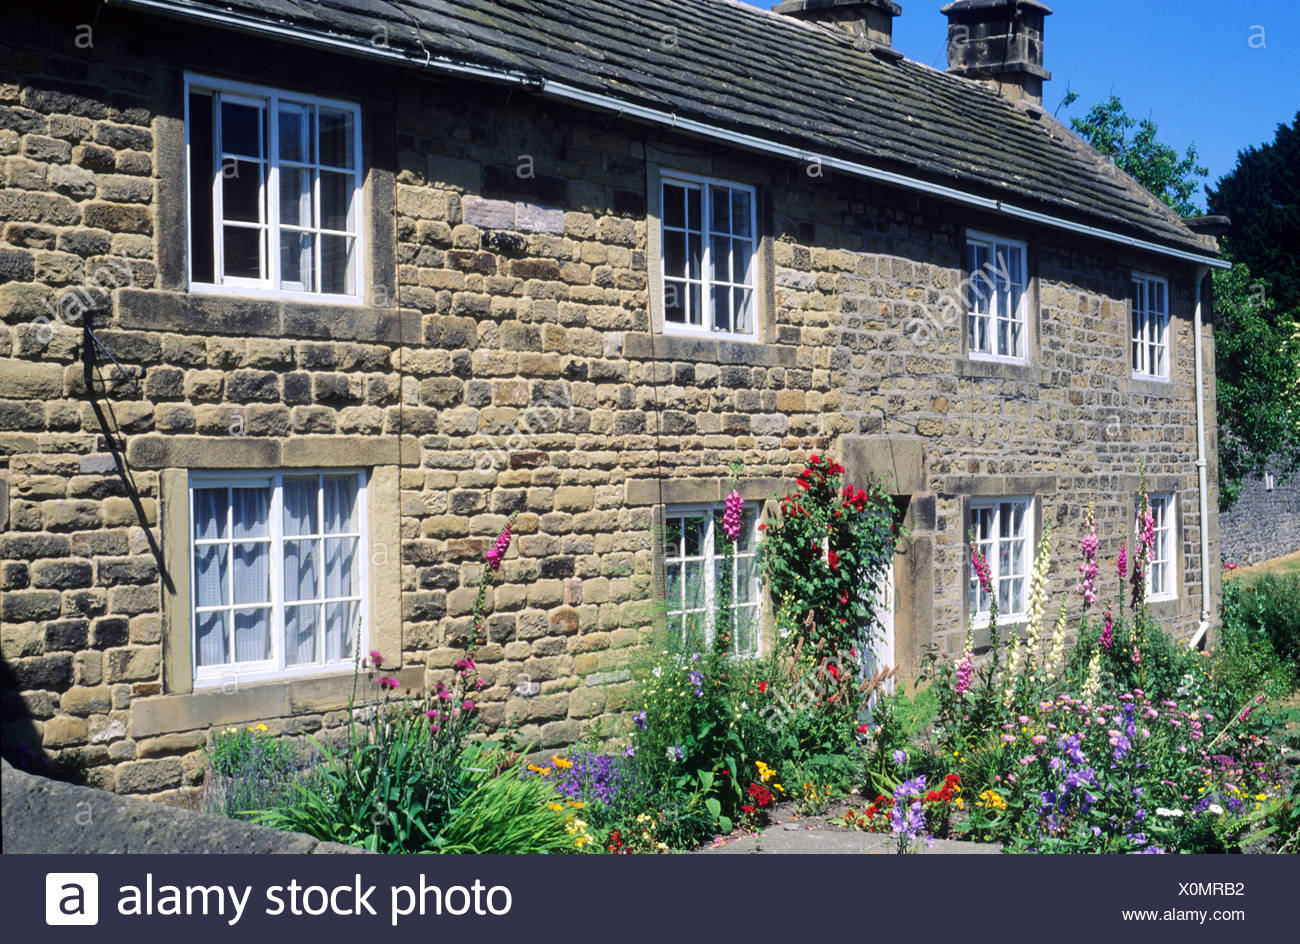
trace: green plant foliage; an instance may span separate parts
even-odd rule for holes
[[[878,625],[876,590],[893,558],[897,532],[893,502],[876,483],[865,489],[843,483],[844,468],[831,460],[814,455],[797,480],[798,492],[782,497],[780,518],[768,526],[759,552],[762,570],[792,645],[804,644],[812,650],[824,653],[842,653],[869,645]]]
[[[211,774],[205,788],[202,802],[205,809],[236,819],[252,819],[259,812],[274,808],[292,792],[294,779],[301,773],[303,765],[292,743],[271,734],[265,724],[248,728],[229,728],[214,735],[212,745],[208,750]]]
[[[1255,278],[1245,264],[1239,262],[1230,270],[1214,271],[1215,350],[1219,455],[1220,510],[1226,510],[1235,504],[1247,479],[1260,477],[1270,466],[1283,481],[1300,466],[1300,334],[1292,317],[1282,315],[1271,297],[1267,285]]]

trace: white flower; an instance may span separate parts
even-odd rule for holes
[[[655,676],[654,677],[658,678],[662,676],[662,669],[660,666],[656,666],[651,673]]]
[[[1211,804],[1207,807],[1209,812],[1215,815],[1221,815],[1224,811],[1222,807],[1217,804]]]
[[[1156,815],[1161,817],[1172,818],[1180,817],[1184,815],[1183,811],[1179,809],[1170,809],[1162,807],[1158,807],[1155,811]]]

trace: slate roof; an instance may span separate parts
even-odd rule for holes
[[[391,48],[416,55],[517,71],[755,136],[919,178],[1104,229],[1203,254],[1210,250],[1173,212],[1048,114],[1036,116],[980,85],[904,58],[885,58],[858,47],[836,28],[803,22],[729,0],[115,0],[119,3],[178,13],[233,13],[240,17],[368,44],[382,24]]]

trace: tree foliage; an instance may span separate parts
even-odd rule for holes
[[[1150,119],[1136,119],[1128,114],[1118,96],[1112,95],[1108,100],[1093,105],[1082,118],[1070,118],[1071,127],[1099,152],[1113,160],[1115,164],[1181,215],[1188,216],[1199,212],[1191,199],[1198,186],[1197,178],[1208,177],[1208,169],[1199,164],[1196,146],[1191,144],[1181,158],[1176,149],[1157,140],[1158,126]],[[1136,132],[1130,136],[1130,131],[1136,127]]]
[[[1291,125],[1279,124],[1273,142],[1239,151],[1235,168],[1220,180],[1216,188],[1206,188],[1210,213],[1227,215],[1231,220],[1224,247],[1234,260],[1246,263],[1257,278],[1271,284],[1278,313],[1290,313],[1293,319],[1300,310],[1300,112]]]
[[[1239,262],[1230,270],[1214,271],[1215,342],[1219,455],[1220,508],[1225,510],[1235,503],[1247,478],[1258,477],[1271,465],[1282,479],[1300,467],[1300,336],[1292,319],[1277,316],[1274,300],[1268,296],[1267,285],[1254,278],[1248,266]]]

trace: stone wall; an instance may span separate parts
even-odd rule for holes
[[[1236,504],[1221,516],[1222,544],[1222,558],[1224,562],[1245,566],[1300,552],[1300,476],[1295,476],[1268,491],[1263,479],[1248,480]]]
[[[1180,598],[1156,608],[1176,633],[1194,627],[1199,587],[1189,270],[1119,249],[980,217],[937,202],[572,111],[518,93],[361,66],[325,71],[321,56],[240,39],[229,44],[113,9],[102,12],[92,50],[70,46],[80,5],[50,4],[38,24],[5,12],[0,80],[0,319],[0,495],[6,738],[82,753],[94,783],[126,793],[193,794],[213,727],[259,722],[293,735],[331,729],[346,717],[351,677],[194,689],[190,676],[185,480],[189,469],[360,466],[371,469],[371,642],[416,690],[447,678],[460,653],[487,547],[513,513],[516,541],[489,591],[483,715],[549,747],[626,729],[630,655],[653,638],[658,610],[653,526],[660,504],[721,499],[733,460],[744,462],[747,500],[779,495],[811,451],[843,456],[853,474],[880,473],[906,508],[910,536],[899,549],[898,658],[911,675],[930,644],[954,651],[965,628],[965,504],[972,496],[1033,494],[1056,525],[1054,589],[1067,592],[1085,505],[1095,499],[1104,549],[1119,543],[1143,466],[1150,484],[1180,497]],[[187,293],[181,75],[185,70],[294,88],[361,102],[365,143],[369,305],[253,301]],[[658,328],[654,180],[664,167],[750,183],[759,193],[759,344],[667,337]],[[1027,239],[1037,305],[1029,365],[981,364],[966,357],[960,323],[943,321],[944,303],[959,284],[966,227]],[[1173,290],[1173,381],[1159,385],[1129,379],[1125,297],[1131,270],[1168,274]],[[91,298],[95,331],[133,380],[97,354],[102,378],[86,396],[78,318],[49,322],[68,297]]]

